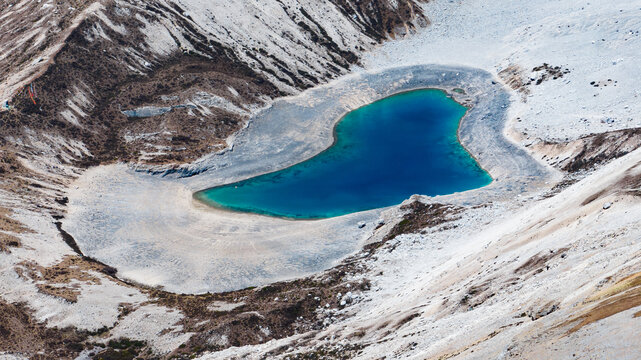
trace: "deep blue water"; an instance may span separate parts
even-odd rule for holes
[[[205,190],[196,194],[197,198],[212,205],[232,210],[293,218],[325,218],[398,204],[413,194],[442,195],[481,187],[491,183],[491,178],[464,149],[458,141],[457,130],[460,121],[467,109],[451,99],[441,90],[425,89],[400,94],[378,101],[347,114],[335,127],[335,145],[311,159],[288,168],[235,183]]]

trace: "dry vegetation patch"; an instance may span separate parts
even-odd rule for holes
[[[10,247],[11,248],[21,247],[21,242],[19,238],[13,235],[8,234],[1,232],[0,233],[0,252],[9,253],[11,253]]]
[[[492,284],[495,279],[488,279],[475,285],[469,286],[463,297],[459,302],[460,308],[468,311],[473,309],[481,305],[486,301],[494,296],[495,294],[492,290]]]
[[[406,211],[402,219],[388,234],[385,238],[385,241],[392,239],[399,235],[404,234],[420,233],[425,229],[435,227],[442,224],[460,219],[460,214],[465,208],[453,205],[436,203],[430,204],[426,204],[419,201],[415,201],[409,204],[401,206],[401,210]]]
[[[507,85],[514,90],[520,93],[522,101],[525,102],[527,98],[531,91],[525,84],[525,72],[523,68],[516,64],[512,64],[498,73],[499,78]]]
[[[542,159],[560,170],[571,173],[578,173],[592,170],[599,166],[612,160],[623,156],[637,149],[641,144],[641,128],[633,128],[583,136],[576,140],[565,142],[542,141],[532,146],[532,149],[537,153],[544,154]]]
[[[560,324],[559,327],[568,326],[572,326],[567,333],[570,334],[575,332],[588,325],[625,311],[641,306],[641,272],[625,277],[616,282],[611,286],[596,293],[585,301],[586,304],[597,303],[581,313]],[[641,312],[638,312],[633,315],[635,317],[639,316]]]
[[[360,293],[369,289],[370,285],[368,280],[351,281],[351,277],[367,269],[359,265],[361,260],[371,254],[366,252],[347,259],[340,265],[321,274],[288,282],[280,282],[259,288],[252,288],[224,293],[196,295],[175,294],[156,289],[145,289],[152,303],[180,310],[186,316],[181,322],[185,332],[195,333],[189,341],[169,355],[181,357],[198,355],[208,351],[217,351],[233,346],[254,345],[296,334],[321,330],[338,317],[336,311],[360,299]]]
[[[68,255],[61,262],[49,267],[44,267],[32,262],[22,262],[16,266],[16,272],[23,278],[34,281],[40,292],[64,299],[70,302],[76,302],[77,298],[81,291],[81,285],[86,284],[101,284],[101,279],[95,274],[99,272],[105,272],[105,265],[89,261],[81,257],[73,255]]]
[[[20,222],[15,220],[10,217],[11,211],[6,208],[0,207],[0,230],[15,233],[29,233],[33,231],[26,227]]]
[[[20,239],[16,236],[14,234],[33,232],[24,226],[23,224],[15,220],[10,217],[11,211],[8,209],[0,207],[0,252],[11,253],[10,248],[20,247],[22,245]]]
[[[498,75],[504,83],[505,83],[511,88],[521,94],[521,100],[526,103],[527,97],[531,92],[530,86],[535,85],[533,86],[539,85],[545,81],[550,80],[558,80],[571,71],[569,69],[558,66],[552,66],[544,62],[542,65],[534,67],[528,75],[526,70],[516,64],[512,64],[499,72]]]
[[[536,254],[531,257],[513,271],[517,275],[526,275],[533,276],[542,272],[548,267],[547,263],[551,260],[559,256],[565,257],[566,252],[570,249],[566,248],[560,248],[560,249],[541,252]]]
[[[0,300],[0,350],[12,353],[18,353],[29,356],[33,359],[49,360],[58,359],[74,359],[84,347],[82,344],[88,335],[81,333],[69,328],[65,329],[50,328],[34,319],[30,311],[22,304],[10,304]]]

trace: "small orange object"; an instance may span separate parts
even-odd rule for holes
[[[28,91],[31,99],[35,106],[36,105],[37,105],[30,87],[28,90]]]

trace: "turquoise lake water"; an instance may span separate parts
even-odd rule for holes
[[[335,126],[335,144],[313,158],[288,168],[235,183],[209,189],[196,193],[195,197],[211,205],[231,210],[300,219],[326,218],[366,210],[399,204],[413,194],[442,195],[478,188],[489,184],[492,179],[463,148],[457,137],[457,128],[467,109],[439,90],[426,89],[407,92],[383,99],[349,113]]]

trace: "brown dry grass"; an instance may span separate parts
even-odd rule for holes
[[[11,211],[8,209],[0,207],[0,230],[5,232],[20,233],[28,233],[32,231],[26,227],[20,222],[15,220],[10,217]]]
[[[53,359],[74,359],[84,347],[82,343],[88,336],[71,328],[61,329],[48,327],[34,318],[31,311],[22,304],[9,304],[0,299],[0,351],[19,353],[30,358],[46,360]]]
[[[70,255],[65,257],[62,261],[50,267],[44,267],[31,262],[22,262],[16,268],[16,272],[24,278],[35,281],[39,291],[46,294],[64,299],[70,302],[76,302],[78,295],[80,295],[80,283],[89,284],[100,284],[101,280],[96,276],[90,273],[90,271],[98,272],[102,271],[101,264],[93,263],[75,255]]]
[[[11,253],[10,248],[14,248],[19,247],[21,246],[21,242],[20,239],[13,235],[8,234],[0,232],[0,252],[9,253]]]
[[[10,248],[20,247],[22,245],[20,239],[13,234],[27,233],[32,231],[27,228],[21,223],[15,220],[10,217],[11,211],[8,209],[0,207],[0,252],[11,253]]]
[[[547,264],[551,260],[565,253],[570,249],[566,247],[559,249],[555,251],[547,251],[538,253],[529,258],[528,260],[514,270],[514,274],[522,275],[532,273],[537,274],[543,271],[543,269]]]
[[[525,102],[531,90],[525,85],[525,81],[526,75],[524,69],[514,63],[498,73],[501,80],[514,90],[520,92],[523,102]]]
[[[386,241],[394,238],[399,235],[404,234],[418,233],[427,228],[432,228],[442,224],[460,219],[460,213],[465,209],[458,206],[435,203],[433,204],[426,204],[419,201],[415,201],[407,205],[401,206],[401,210],[407,211],[403,218],[388,234],[385,238]]]
[[[561,324],[560,326],[575,325],[567,332],[570,334],[575,332],[586,326],[622,312],[636,307],[641,306],[641,272],[627,276],[611,286],[598,292],[588,299],[586,303],[598,302],[596,305],[587,310],[582,314],[572,318]],[[635,317],[641,316],[641,312],[636,312]]]
[[[601,300],[618,294],[628,290],[635,287],[641,286],[641,273],[636,273],[623,278],[618,281],[613,285],[609,287],[598,292],[589,298],[586,302],[593,302]]]

